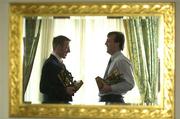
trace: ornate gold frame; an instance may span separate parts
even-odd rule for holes
[[[9,115],[12,117],[49,117],[72,118],[97,118],[101,119],[108,118],[121,119],[119,118],[128,119],[134,118],[141,119],[174,119],[174,71],[175,49],[175,3],[140,3],[136,2],[132,3],[125,2],[125,3],[112,2],[106,3],[95,2],[89,3],[69,3],[14,3],[10,4],[9,31]],[[135,105],[110,105],[106,106],[92,105],[76,105],[54,104],[24,104],[22,101],[22,49],[22,19],[24,15],[29,16],[33,15],[38,16],[38,15],[57,16],[67,16],[71,15],[76,16],[91,15],[89,16],[100,15],[98,16],[105,15],[116,16],[125,15],[129,16],[133,15],[162,15],[164,20],[164,25],[165,27],[164,32],[165,36],[164,41],[164,65],[163,72],[164,84],[163,82],[164,93],[162,105],[151,106]]]

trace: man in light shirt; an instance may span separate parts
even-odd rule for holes
[[[70,74],[63,63],[63,58],[66,58],[66,55],[70,52],[69,45],[70,39],[64,36],[60,35],[61,36],[54,37],[52,45],[53,45],[53,51],[49,57],[45,62],[43,66],[42,71],[40,85],[40,92],[43,93],[44,96],[43,103],[69,103],[69,101],[72,101],[72,97],[76,91],[74,87],[72,86],[65,86],[64,83],[59,75],[61,71],[63,71],[69,75]]]
[[[116,73],[120,74],[119,80],[117,83],[108,84],[104,83],[102,88],[100,89],[99,90],[100,102],[106,102],[106,104],[117,103],[125,103],[123,99],[123,95],[134,87],[134,79],[132,67],[131,63],[129,59],[123,55],[121,51],[124,49],[124,43],[125,41],[124,34],[120,32],[114,31],[108,33],[107,38],[105,45],[107,46],[107,54],[108,52],[111,56],[110,60],[107,67],[104,77],[104,81],[108,79],[113,73],[114,72],[116,71]],[[112,78],[116,78],[118,77],[114,77]]]

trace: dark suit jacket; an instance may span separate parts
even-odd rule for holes
[[[61,70],[65,69],[65,68],[64,64],[60,63],[56,57],[52,55],[50,55],[50,56],[45,62],[43,66],[42,71],[40,85],[40,92],[44,94],[44,97],[43,102],[46,103],[68,103],[68,101],[72,101],[72,96],[68,95],[66,91],[66,89],[58,77],[58,73],[59,74]]]

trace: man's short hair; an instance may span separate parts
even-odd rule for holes
[[[54,37],[53,40],[53,44],[52,42],[53,48],[54,49],[59,45],[63,46],[65,40],[66,41],[70,41],[70,39],[65,36],[61,35]]]
[[[115,31],[111,31],[113,32],[109,32],[107,36],[110,37],[108,36],[115,35],[114,41],[118,43],[119,43],[119,47],[121,51],[122,50],[124,49],[124,45],[125,39],[124,34],[121,32]]]

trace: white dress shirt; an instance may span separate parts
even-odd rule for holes
[[[128,58],[124,56],[121,52],[122,51],[119,51],[115,53],[111,56],[111,62],[109,68],[107,72],[107,76],[103,77],[105,78],[108,77],[108,76],[111,72],[115,70],[119,72],[121,75],[122,73],[122,78],[126,80],[122,82],[120,82],[116,84],[111,85],[111,87],[112,91],[107,93],[104,93],[100,92],[99,95],[101,96],[111,94],[123,95],[124,94],[128,91],[132,89],[134,86],[134,82],[133,69],[131,64]]]

